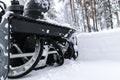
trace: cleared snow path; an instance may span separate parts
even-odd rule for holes
[[[22,78],[16,79],[14,80],[120,80],[120,29],[115,29],[113,30],[96,33],[80,33],[78,37],[79,54],[79,58],[75,61],[69,60],[65,60],[65,64],[63,66],[57,67],[49,67],[36,71],[31,72],[30,74]],[[10,78],[9,80],[11,80]]]
[[[19,79],[14,79],[17,80],[120,80],[120,63],[118,62],[101,61],[102,62],[96,61],[98,62],[82,62],[78,63],[80,62],[71,61],[67,61],[66,60],[65,65],[58,67],[53,67],[55,68],[51,67],[47,68],[37,71],[34,71],[30,74],[24,77]]]

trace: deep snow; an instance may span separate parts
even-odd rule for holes
[[[22,78],[16,79],[14,80],[120,80],[120,75],[119,77],[120,71],[120,35],[120,29],[118,28],[119,29],[108,30],[100,32],[88,33],[79,33],[78,38],[79,55],[78,59],[74,61],[75,60],[65,60],[65,64],[63,66],[55,67],[49,67],[36,71],[31,72],[31,73],[26,76]],[[10,78],[9,80],[11,80]]]

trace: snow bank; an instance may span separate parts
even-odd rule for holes
[[[93,60],[97,61],[96,60],[120,60],[120,29],[114,29],[112,30],[104,31],[100,32],[88,33],[83,33],[79,34],[78,38],[79,54],[79,60],[86,61]]]

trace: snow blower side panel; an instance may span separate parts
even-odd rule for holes
[[[33,34],[37,34],[41,36],[45,36],[49,37],[47,36],[54,37],[65,37],[66,35],[66,37],[70,36],[70,34],[74,33],[76,31],[73,29],[69,28],[53,24],[41,21],[37,21],[37,20],[22,16],[18,16],[12,15],[10,19],[10,23],[12,27],[12,31],[14,32],[25,33]],[[69,33],[69,36],[68,34]]]

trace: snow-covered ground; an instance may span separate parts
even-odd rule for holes
[[[32,72],[28,75],[24,77],[19,79],[14,79],[17,80],[120,80],[120,62],[103,61],[89,61],[85,62],[81,61],[82,62],[70,61],[66,61],[64,65],[59,67],[51,67],[43,69],[38,71],[34,71]]]
[[[36,71],[31,72],[31,73],[26,76],[22,78],[16,79],[14,80],[120,80],[120,75],[119,77],[120,71],[120,29],[113,29],[115,30],[104,31],[97,33],[79,33],[78,37],[79,55],[78,59],[74,61],[75,60],[65,60],[65,64],[63,66],[57,67],[49,67]],[[10,78],[9,80],[11,80]]]

